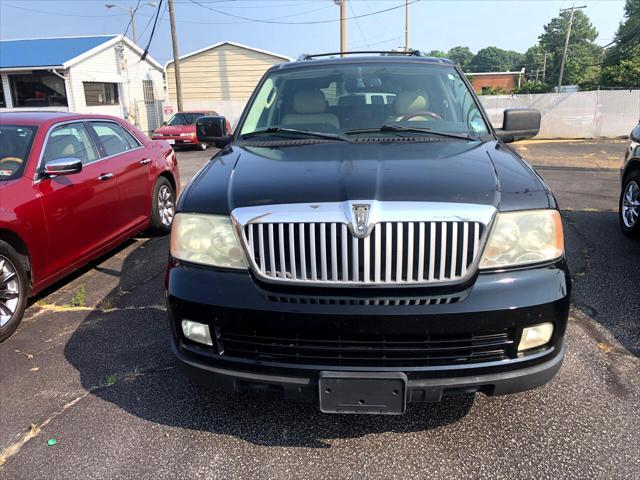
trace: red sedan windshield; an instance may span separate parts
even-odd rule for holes
[[[169,120],[168,125],[173,126],[193,125],[196,121],[196,119],[204,115],[203,113],[177,113]]]
[[[20,177],[25,167],[37,128],[34,126],[10,125],[0,125],[0,181],[11,180]]]

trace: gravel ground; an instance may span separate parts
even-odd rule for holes
[[[567,234],[567,248],[574,278],[574,305],[569,325],[566,360],[557,378],[541,389],[505,397],[459,396],[434,405],[412,405],[406,415],[399,417],[330,416],[319,414],[316,405],[284,401],[268,394],[229,395],[195,388],[176,370],[170,349],[162,285],[168,245],[167,238],[138,237],[42,294],[30,308],[20,330],[0,348],[0,476],[7,479],[202,478],[580,478],[640,478],[640,342],[640,307],[637,286],[640,282],[640,245],[620,235],[616,217],[619,182],[616,171],[563,165],[559,162],[538,169],[554,190],[563,209]],[[179,152],[180,168],[185,182],[209,157],[209,152]],[[83,285],[87,294],[86,307],[63,307]],[[536,165],[536,152],[529,146],[527,157]],[[591,144],[595,152],[617,147]],[[47,440],[56,438],[57,445],[47,446]]]

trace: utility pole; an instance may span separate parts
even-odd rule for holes
[[[133,7],[129,5],[129,13],[131,21],[132,35],[132,40],[134,44],[137,44],[136,38],[135,23],[135,12]]]
[[[139,9],[146,6],[155,7],[157,2],[151,1],[143,4],[138,4],[137,7],[130,6],[127,8],[114,4],[105,4],[105,7],[110,9],[113,8],[119,8],[127,11],[130,17],[130,23],[132,30],[132,40],[134,44],[137,44],[136,38],[135,21],[135,15]]]
[[[173,0],[168,0],[170,20],[170,25],[173,51],[174,67],[176,89],[177,111],[183,111],[181,82],[179,53],[176,30],[175,21],[174,5]]]
[[[544,54],[543,66],[542,73],[542,80],[543,84],[545,82],[546,74],[547,58],[548,52],[545,51]]]
[[[346,8],[346,4],[347,0],[336,0],[336,3],[339,2],[340,8],[340,48],[341,56],[344,56],[344,52],[348,51],[347,50],[347,28],[346,15],[347,17]]]
[[[408,0],[405,0],[405,52],[409,52],[409,5]]]
[[[566,36],[564,50],[563,55],[561,63],[558,86],[558,92],[559,94],[562,85],[564,70],[571,32],[574,15],[575,10],[580,9],[584,9],[588,7],[586,5],[578,7],[574,5],[569,9],[561,9],[560,12],[570,11],[570,17]]]

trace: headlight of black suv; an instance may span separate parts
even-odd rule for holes
[[[508,212],[499,213],[485,248],[480,264],[480,269],[490,269],[512,267],[546,262],[556,260],[564,255],[564,240],[562,222],[558,210],[547,209],[539,210]]]
[[[176,259],[199,264],[225,268],[242,269],[247,269],[247,263],[241,246],[229,217],[225,216],[184,213],[177,213],[174,219],[171,234],[171,255]]]

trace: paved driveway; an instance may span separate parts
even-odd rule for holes
[[[36,298],[18,332],[0,348],[0,477],[14,479],[205,478],[640,478],[640,299],[640,243],[630,241],[620,234],[615,213],[619,184],[616,171],[548,167],[539,170],[557,193],[566,223],[568,253],[575,281],[574,305],[568,331],[568,354],[559,375],[544,388],[507,397],[458,396],[434,405],[413,406],[403,417],[328,416],[320,414],[314,405],[283,401],[269,394],[229,395],[195,388],[176,369],[169,346],[162,285],[168,246],[167,238],[137,238]],[[211,152],[179,152],[179,162],[184,181],[204,163]],[[66,307],[82,288],[87,296],[83,306]],[[48,439],[56,439],[57,445],[47,446]]]

